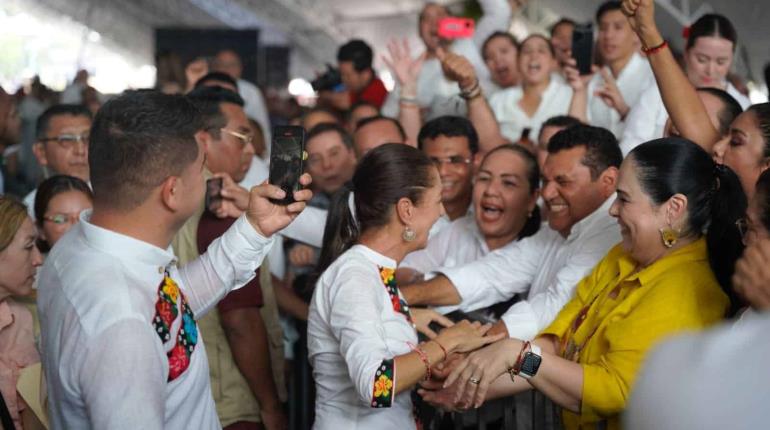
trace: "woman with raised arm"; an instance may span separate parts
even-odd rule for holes
[[[726,80],[732,65],[737,44],[737,33],[733,25],[726,17],[716,14],[707,14],[702,16],[691,25],[686,32],[687,36],[684,58],[686,74],[690,82],[697,88],[713,88],[725,91],[740,104],[741,109],[746,109],[752,103]],[[652,139],[663,137],[664,126],[669,117],[657,86],[643,93],[639,100],[631,109],[626,120],[627,124],[621,139],[621,147],[626,154],[637,145]],[[709,110],[710,105],[704,102],[705,108]]]
[[[493,341],[500,340],[500,336],[484,336],[490,327],[464,321],[445,329],[429,341],[419,344],[415,327],[424,332],[431,319],[450,325],[449,321],[434,312],[411,310],[401,295],[394,279],[395,269],[406,254],[426,246],[429,229],[443,212],[439,172],[427,156],[417,149],[403,144],[385,144],[369,152],[361,161],[352,180],[353,193],[345,188],[335,196],[326,225],[324,246],[320,263],[325,269],[316,286],[311,302],[308,323],[308,349],[316,386],[316,413],[314,429],[416,429],[409,392],[419,381],[430,378],[432,366],[443,361],[453,352],[471,351]]]
[[[662,98],[673,124],[678,130],[681,136],[694,141],[709,152],[713,151],[713,145],[721,139],[720,134],[709,119],[707,111],[699,99],[694,87],[676,62],[667,44],[658,30],[654,18],[654,0],[624,0],[622,7],[632,26],[639,36],[648,55]],[[755,185],[760,174],[770,166],[770,102],[751,106],[733,121],[731,129],[731,140],[723,155],[723,162],[736,172],[748,197],[753,195]]]
[[[577,287],[575,296],[561,311],[554,321],[531,343],[513,339],[505,339],[472,354],[456,367],[445,382],[446,389],[435,392],[421,392],[426,400],[448,407],[478,406],[486,399],[507,396],[535,388],[564,409],[563,418],[566,428],[619,428],[619,420],[647,352],[664,338],[678,332],[703,328],[723,319],[734,305],[730,281],[735,263],[743,248],[735,223],[745,212],[746,201],[736,176],[729,168],[715,164],[709,155],[694,143],[681,139],[669,138],[645,143],[634,149],[621,165],[616,199],[610,210],[620,226],[622,239]]]

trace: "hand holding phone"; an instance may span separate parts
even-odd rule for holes
[[[278,126],[273,129],[269,175],[269,183],[279,187],[286,193],[286,197],[282,199],[271,199],[275,204],[287,205],[294,202],[293,192],[302,189],[299,181],[304,169],[304,162],[306,158],[305,147],[305,132],[303,128],[298,126]]]
[[[475,26],[474,20],[466,18],[448,17],[449,18],[444,18],[439,21],[438,36],[444,39],[452,39],[469,38],[473,37]]]
[[[576,60],[577,68],[581,76],[582,75],[592,74],[594,40],[593,33],[593,26],[590,24],[576,25],[573,31],[572,40],[572,57]]]

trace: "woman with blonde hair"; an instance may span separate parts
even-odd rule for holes
[[[21,203],[7,196],[0,196],[0,393],[2,397],[0,408],[0,421],[5,429],[22,429],[22,415],[28,411],[26,404],[15,389],[22,369],[40,361],[39,355],[35,346],[32,315],[24,306],[15,302],[13,296],[30,296],[38,267],[42,264],[42,257],[36,246],[38,234],[33,222],[29,217],[26,207]]]

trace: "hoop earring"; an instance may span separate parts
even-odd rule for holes
[[[670,227],[660,228],[659,231],[661,235],[661,239],[664,246],[669,249],[673,247],[677,243],[679,236],[680,232]]]
[[[407,242],[411,242],[415,240],[417,235],[415,231],[413,230],[408,226],[406,226],[403,231],[402,235],[402,239]]]

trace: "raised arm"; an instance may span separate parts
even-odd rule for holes
[[[461,95],[466,101],[468,112],[468,116],[473,125],[479,137],[479,147],[481,155],[507,142],[501,133],[499,125],[492,110],[483,95],[475,69],[469,60],[463,56],[439,49],[436,54],[441,62],[444,73],[447,78],[458,83],[461,91]]]
[[[390,58],[383,56],[382,59],[391,70],[397,79],[400,90],[398,119],[406,132],[408,144],[417,147],[417,139],[422,123],[420,107],[417,101],[417,81],[426,56],[425,52],[413,60],[407,39],[403,39],[400,44],[397,40],[389,40],[388,47]]]
[[[249,202],[245,214],[240,218],[219,238],[210,244],[206,252],[180,269],[179,274],[192,311],[198,319],[204,314],[229,291],[244,285],[254,277],[256,271],[269,251],[273,241],[271,236],[291,223],[304,208],[313,193],[309,190],[295,191],[294,196],[296,201],[289,205],[276,205],[267,198],[283,198],[285,193],[278,187],[266,183],[252,189],[249,194]],[[310,185],[311,177],[305,173],[300,180],[303,185]]]
[[[663,45],[665,41],[658,30],[654,18],[654,0],[624,0],[622,5],[623,11],[628,17],[630,24],[639,37],[644,47],[651,51],[648,55],[648,59],[653,71],[665,106],[674,125],[682,136],[698,144],[710,153],[714,145],[720,138],[719,132],[715,129],[695,89],[677,63],[668,47]]]

